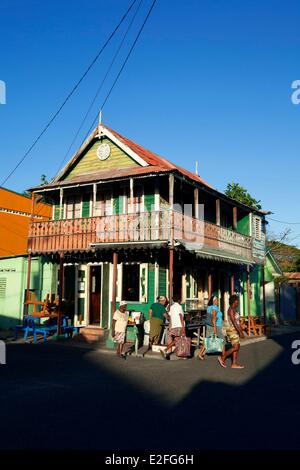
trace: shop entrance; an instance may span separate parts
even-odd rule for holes
[[[95,325],[100,326],[100,320],[101,314],[100,310],[101,302],[101,290],[102,270],[102,266],[101,265],[97,266],[90,266],[90,298],[89,321],[89,325]]]

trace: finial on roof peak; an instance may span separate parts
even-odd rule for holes
[[[101,108],[99,112],[98,129],[98,137],[100,140],[103,135],[103,132],[104,128],[103,130],[102,117],[102,110]]]

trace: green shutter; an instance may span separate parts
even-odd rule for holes
[[[160,296],[166,296],[167,294],[167,288],[166,284],[167,282],[167,272],[166,268],[162,267],[159,267],[159,285],[158,292]]]
[[[247,235],[249,236],[250,232],[250,215],[247,214],[245,217],[237,221],[237,231],[242,234]]]
[[[145,194],[144,197],[144,205],[145,211],[150,212],[151,212],[153,207],[155,203],[155,198],[154,194]]]
[[[83,198],[82,205],[82,217],[90,217],[90,197],[87,195],[86,194]]]
[[[155,300],[155,290],[154,292],[155,286],[154,288],[155,282],[155,268],[154,264],[148,264],[148,303],[151,305]]]
[[[59,220],[60,218],[60,206],[59,204],[55,204],[54,209],[54,220]]]
[[[118,215],[123,213],[123,198],[121,195],[115,194],[114,193],[113,202],[113,213],[114,215]]]

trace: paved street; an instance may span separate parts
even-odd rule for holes
[[[55,343],[41,344],[9,344],[7,354],[7,365],[0,368],[0,384],[1,448],[23,448],[130,449],[206,449],[259,448],[276,449],[299,448],[300,394],[300,367],[291,364],[291,344],[294,339],[300,339],[300,334],[295,333],[243,347],[240,360],[248,367],[243,371],[221,369],[214,357],[207,358],[203,363],[197,360],[179,361],[161,361],[131,357],[124,361],[112,355],[89,349],[61,346]]]

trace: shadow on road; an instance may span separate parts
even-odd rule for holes
[[[299,424],[300,412],[299,401],[300,370],[291,363],[291,343],[294,337],[285,335],[275,340],[244,347],[244,360],[256,356],[258,362],[266,353],[270,358],[267,365],[249,378],[239,381],[233,375],[241,372],[218,368],[215,361],[207,361],[206,369],[211,368],[212,380],[206,372],[202,377],[202,364],[196,360],[170,363],[132,358],[124,362],[118,358],[79,348],[67,348],[52,344],[9,344],[7,355],[7,366],[0,367],[0,397],[1,433],[0,448],[5,449],[157,449],[299,449]],[[184,388],[186,381],[192,377],[194,384],[180,400],[171,400],[177,385]],[[170,383],[170,402],[154,391],[163,384],[166,391]],[[129,379],[129,368],[131,376],[136,373],[136,380]],[[147,377],[146,387],[143,377]]]

